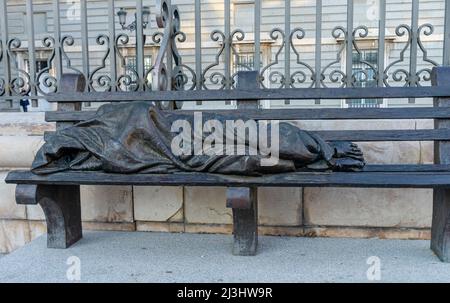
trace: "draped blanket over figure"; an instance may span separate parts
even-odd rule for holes
[[[203,153],[204,154],[180,155],[172,150],[173,139],[180,133],[170,131],[175,121],[186,121],[194,126],[194,118],[192,114],[180,112],[159,110],[152,102],[133,102],[126,103],[103,105],[92,119],[77,124],[71,127],[57,131],[47,137],[46,142],[38,152],[32,166],[32,171],[36,174],[49,174],[68,170],[77,171],[102,171],[112,173],[143,173],[206,172],[211,173],[256,176],[254,175],[294,172],[302,169],[348,171],[359,171],[365,166],[361,150],[354,144],[349,142],[326,142],[315,134],[304,131],[292,124],[283,122],[279,123],[279,161],[273,166],[261,165],[261,160],[269,155],[249,153],[234,155]],[[203,121],[213,120],[223,122],[237,119],[212,113],[203,113]],[[237,133],[223,132],[225,142]],[[205,141],[208,134],[201,134],[201,140]],[[249,139],[244,143],[249,146]],[[251,149],[246,145],[246,152]]]

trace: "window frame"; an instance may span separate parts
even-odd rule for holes
[[[378,47],[373,45],[374,43],[378,41],[378,37],[366,37],[368,38],[357,39],[358,46],[361,51],[370,50],[374,50],[378,51]],[[384,66],[387,66],[389,57],[389,54],[391,47],[390,43],[392,39],[387,38],[385,39],[384,60]],[[347,50],[345,49],[341,55],[341,71],[345,73],[347,64],[346,60],[346,56]],[[379,107],[381,108],[385,108],[389,107],[387,98],[383,98],[382,102]],[[341,99],[341,103],[340,108],[352,108],[349,107],[346,99]],[[345,43],[342,39],[339,43]],[[353,62],[352,65],[353,68]]]

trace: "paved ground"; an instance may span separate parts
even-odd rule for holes
[[[107,232],[86,232],[84,239],[68,250],[50,250],[45,248],[46,236],[42,237],[21,249],[0,259],[0,282],[67,282],[66,273],[69,267],[66,263],[69,257],[76,256],[81,261],[81,282],[367,282],[368,258],[375,255],[381,261],[381,282],[450,282],[450,264],[442,264],[429,249],[429,241],[412,241],[298,238],[272,237],[260,237],[260,253],[255,257],[235,257],[230,254],[232,236],[213,235]]]

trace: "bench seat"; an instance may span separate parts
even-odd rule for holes
[[[6,183],[35,185],[39,184],[48,185],[124,185],[147,186],[216,186],[239,187],[253,186],[264,187],[351,187],[374,188],[450,188],[450,165],[372,165],[365,168],[364,172],[349,173],[345,172],[304,172],[288,173],[255,177],[225,175],[201,173],[148,174],[117,174],[97,172],[65,172],[42,176],[36,175],[29,171],[13,171],[6,177]]]

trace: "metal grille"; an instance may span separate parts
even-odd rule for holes
[[[450,65],[450,1],[438,1],[430,2],[415,0],[402,3],[408,14],[389,34],[385,31],[387,23],[396,21],[388,17],[387,0],[367,1],[368,10],[376,12],[377,21],[366,25],[355,24],[359,20],[355,15],[355,0],[336,1],[316,0],[314,6],[307,7],[312,13],[313,19],[303,21],[293,17],[293,10],[306,1],[298,0],[277,1],[277,6],[273,6],[274,1],[264,0],[244,1],[247,5],[252,5],[254,9],[251,22],[245,21],[246,31],[231,26],[237,23],[233,11],[234,0],[224,0],[217,9],[218,1],[196,0],[188,5],[185,1],[163,0],[155,2],[151,0],[123,1],[119,0],[77,1],[47,0],[49,10],[45,12],[37,11],[38,3],[31,0],[24,0],[23,5],[13,4],[6,0],[0,0],[0,103],[13,104],[24,95],[45,99],[45,95],[58,91],[61,75],[65,72],[75,72],[83,74],[88,81],[86,91],[124,91],[233,89],[236,85],[236,75],[239,70],[252,69],[260,72],[261,87],[281,88],[306,87],[404,86],[429,85],[431,67],[439,64]],[[430,56],[425,40],[436,34],[432,23],[445,24],[442,59],[436,60],[436,55]],[[133,33],[120,30],[118,12],[122,5],[131,8],[135,14]],[[445,10],[441,17],[436,16],[421,25],[421,10],[427,5],[439,5]],[[38,49],[45,49],[49,55],[46,63],[29,64],[29,68],[22,68],[16,63],[24,57],[19,54],[26,53],[30,62],[37,62],[36,54]],[[21,36],[11,30],[15,11],[21,10],[24,14],[26,36]],[[345,24],[330,26],[330,21],[324,19],[342,1]],[[210,16],[212,8],[217,10],[218,19],[223,20],[223,25],[205,33],[204,19]],[[90,22],[89,5],[101,5],[106,14],[103,23]],[[361,46],[361,39],[376,39],[377,58],[369,58]],[[263,10],[281,12],[283,22],[268,28],[271,21],[262,20]],[[262,50],[264,43],[270,46],[270,62],[254,59]],[[193,13],[186,13],[190,35],[183,32],[183,9],[193,5]],[[254,45],[252,53],[240,53],[236,45],[244,42]],[[387,55],[385,46],[390,39],[398,41],[398,48]],[[159,47],[159,55],[148,62],[148,46]],[[44,15],[52,20],[47,28],[50,32],[44,33],[45,25],[35,26],[35,22],[41,22]],[[125,48],[134,48],[134,64],[127,63]],[[102,28],[103,32],[95,36],[95,45],[90,41],[92,28]],[[305,45],[307,39],[312,40],[313,58],[308,55]],[[378,106],[379,102],[365,100],[359,105]],[[324,47],[331,40],[336,42],[330,56],[329,46]],[[151,22],[147,23],[147,5],[151,8]],[[76,33],[66,31],[67,23],[75,28]],[[354,56],[366,59],[354,64]],[[348,106],[359,106],[356,101],[350,100]],[[101,60],[92,59],[94,52]],[[183,53],[191,53],[188,61]],[[361,70],[367,75],[363,80]],[[247,25],[253,26],[250,33]],[[73,16],[68,13],[74,8]]]

